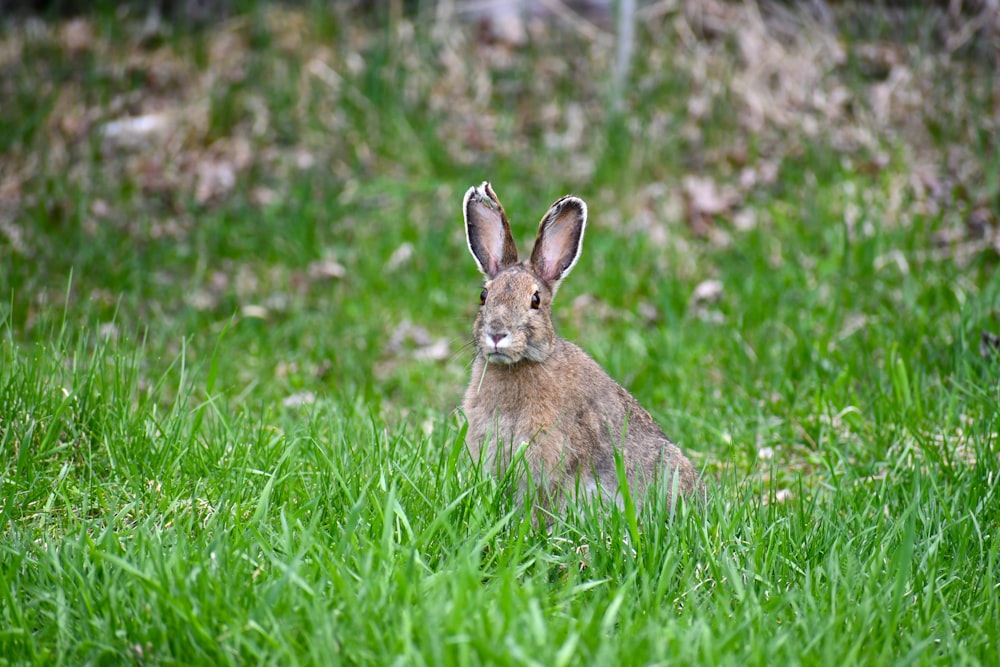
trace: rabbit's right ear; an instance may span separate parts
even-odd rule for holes
[[[495,193],[488,182],[484,181],[480,186],[470,188],[464,196],[463,209],[468,246],[481,272],[491,279],[504,269],[518,262],[516,245],[513,239],[507,217]]]
[[[528,265],[541,277],[552,284],[553,290],[557,287],[559,282],[571,271],[580,257],[587,216],[587,208],[584,201],[574,196],[566,196],[553,203],[549,210],[541,221],[533,250]]]

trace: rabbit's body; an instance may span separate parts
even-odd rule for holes
[[[521,443],[530,443],[525,455],[534,479],[544,483],[549,493],[579,489],[589,495],[597,489],[597,479],[606,498],[614,500],[618,486],[614,457],[615,447],[621,451],[628,480],[635,495],[641,497],[646,486],[666,462],[673,462],[678,478],[678,489],[686,494],[698,484],[697,472],[676,446],[668,440],[656,423],[629,393],[608,376],[598,364],[576,345],[556,337],[550,355],[544,362],[525,361],[514,365],[488,364],[482,355],[477,355],[472,371],[473,379],[464,399],[464,409],[469,421],[468,439],[474,458],[485,448],[485,462],[501,473],[509,466],[511,455]],[[573,381],[541,403],[524,399],[538,394],[538,387],[552,387],[552,376]]]
[[[469,248],[487,279],[473,331],[477,353],[463,407],[469,423],[467,439],[472,453],[501,474],[509,465],[514,452],[527,443],[524,455],[532,477],[547,501],[568,494],[592,495],[599,487],[608,499],[617,499],[618,481],[615,464],[615,450],[620,451],[632,495],[640,502],[648,484],[664,476],[684,496],[702,488],[696,469],[631,395],[607,375],[600,366],[579,347],[555,335],[551,321],[551,301],[560,280],[569,273],[580,254],[586,217],[586,204],[571,196],[556,201],[541,222],[531,260],[519,263],[506,216],[488,183],[468,191],[464,204]]]

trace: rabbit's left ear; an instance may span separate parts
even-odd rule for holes
[[[574,196],[567,196],[555,201],[541,221],[529,263],[532,269],[544,280],[551,283],[553,287],[569,273],[580,257],[587,216],[587,208],[584,201]]]
[[[509,222],[497,196],[488,182],[484,182],[478,187],[472,187],[466,193],[463,204],[467,241],[470,250],[481,272],[491,279],[502,270],[517,263],[518,259],[516,246],[511,233]]]

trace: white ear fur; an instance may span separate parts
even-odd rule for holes
[[[574,196],[567,196],[555,201],[541,221],[530,261],[533,268],[543,279],[551,283],[554,289],[562,279],[569,274],[580,258],[587,219],[587,206],[583,200]]]

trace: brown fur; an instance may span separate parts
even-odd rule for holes
[[[486,297],[473,326],[477,353],[463,407],[469,423],[468,440],[471,453],[501,474],[509,466],[513,453],[526,442],[525,460],[544,500],[561,498],[579,488],[583,493],[592,494],[599,484],[607,498],[616,500],[618,488],[614,457],[616,447],[621,453],[629,486],[639,505],[649,483],[664,476],[684,496],[703,489],[696,469],[638,402],[579,347],[555,335],[551,319],[551,303],[559,283],[571,270],[580,253],[586,220],[586,204],[573,196],[557,200],[542,219],[530,260],[519,263],[505,212],[488,182],[467,192],[463,206],[470,250],[486,277]]]

